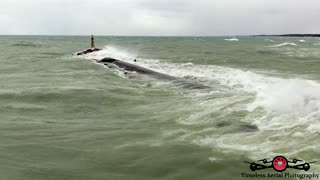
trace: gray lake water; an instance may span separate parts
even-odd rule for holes
[[[0,36],[0,179],[9,180],[58,180],[62,179],[89,180],[111,179],[109,180],[178,179],[184,180],[243,179],[240,173],[253,173],[244,161],[251,161],[283,155],[289,158],[298,158],[308,161],[320,161],[320,38],[298,38],[238,37],[239,41],[225,41],[226,37],[96,37],[96,44],[102,51],[80,57],[71,54],[89,47],[89,37],[56,36]],[[120,69],[110,69],[92,61],[104,57],[112,57],[166,74],[186,79],[211,87],[207,89],[195,89],[182,87],[174,83],[151,78],[132,72],[126,74]],[[320,164],[314,163],[308,173],[320,173]],[[258,173],[275,173],[274,169],[258,171]],[[305,173],[302,171],[292,170],[288,172]]]

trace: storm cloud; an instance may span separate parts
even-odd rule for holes
[[[320,24],[316,21],[320,15],[320,0],[314,0],[228,0],[117,0],[28,0],[24,1],[12,0],[1,0],[0,5],[0,34],[54,35],[86,35],[90,34],[103,35],[172,36],[204,36],[227,35],[273,34],[292,33],[319,33],[320,29]]]

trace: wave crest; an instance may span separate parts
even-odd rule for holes
[[[297,44],[293,43],[286,42],[284,43],[278,44],[270,46],[267,47],[274,47],[272,48],[277,47],[291,46],[297,46]]]

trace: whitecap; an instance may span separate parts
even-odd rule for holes
[[[228,39],[223,39],[226,41],[239,41],[239,39],[235,38],[232,38]]]
[[[277,47],[290,46],[296,46],[298,45],[294,43],[284,42],[286,43],[276,44],[277,45],[267,46],[270,47],[274,47],[272,48]]]

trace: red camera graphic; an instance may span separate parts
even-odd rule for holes
[[[284,171],[288,168],[307,171],[310,169],[310,165],[311,163],[315,163],[317,161],[309,162],[305,162],[302,160],[297,159],[293,159],[290,161],[288,161],[286,157],[282,156],[277,156],[272,159],[274,160],[268,161],[267,159],[263,159],[259,160],[256,162],[248,162],[246,161],[244,162],[250,164],[250,169],[253,171],[265,169],[272,168],[276,171],[280,172]]]

